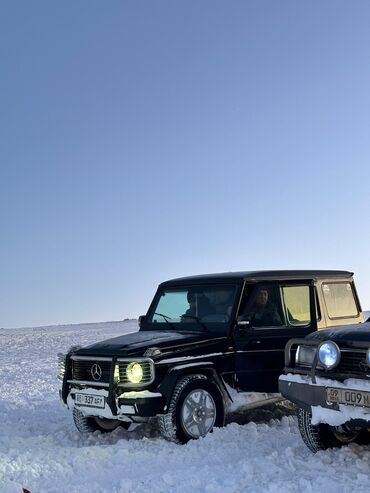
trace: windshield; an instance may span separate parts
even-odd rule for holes
[[[236,292],[236,286],[230,285],[222,285],[214,286],[202,285],[177,288],[164,288],[157,297],[156,302],[148,315],[146,322],[151,324],[151,330],[154,324],[161,324],[160,328],[163,329],[163,323],[166,329],[185,330],[215,330],[225,332],[233,309]]]

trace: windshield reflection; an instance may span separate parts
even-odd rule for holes
[[[160,324],[162,330],[165,323],[167,329],[184,330],[191,330],[206,331],[216,326],[225,327],[229,323],[235,299],[236,291],[236,286],[231,285],[211,286],[205,285],[203,286],[193,286],[177,288],[164,288],[157,297],[156,303],[145,321],[151,325],[150,329],[156,328],[154,326]]]

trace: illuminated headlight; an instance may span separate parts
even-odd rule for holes
[[[141,364],[136,362],[132,362],[127,366],[126,370],[126,374],[129,381],[129,382],[134,383],[139,383],[142,381],[143,377],[143,369]]]
[[[296,366],[312,367],[313,362],[316,350],[316,348],[311,346],[309,346],[299,345],[296,352],[296,358],[295,360]]]
[[[369,348],[366,355],[366,361],[369,366],[370,366],[370,348]]]
[[[63,380],[64,378],[66,366],[66,355],[61,353],[58,353],[57,357],[58,359],[58,371],[57,375],[58,379]]]
[[[327,369],[331,369],[338,365],[341,356],[340,351],[337,345],[332,341],[328,341],[321,344],[318,349],[318,359],[321,364]]]

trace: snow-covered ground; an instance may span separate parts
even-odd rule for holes
[[[138,426],[132,431],[117,430],[110,435],[95,434],[85,438],[75,430],[71,414],[60,404],[58,396],[59,383],[56,378],[56,352],[67,350],[72,344],[85,344],[138,329],[135,321],[8,330],[0,329],[0,493],[22,493],[22,488],[27,488],[33,493],[124,493],[207,492],[212,493],[267,492],[271,493],[290,492],[340,493],[369,491],[370,448],[355,445],[339,450],[331,450],[313,455],[301,441],[295,419],[290,410],[282,405],[246,412],[234,412],[229,418],[227,426],[202,439],[181,446],[169,443],[160,438],[153,425]]]

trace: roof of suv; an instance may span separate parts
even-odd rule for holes
[[[348,271],[332,270],[269,270],[264,271],[250,271],[232,272],[205,274],[172,279],[161,283],[161,285],[174,284],[172,285],[187,284],[222,283],[233,282],[242,282],[245,280],[255,281],[253,280],[276,280],[280,279],[291,280],[307,279],[328,278],[348,278],[352,277],[353,273]]]

